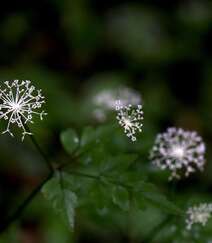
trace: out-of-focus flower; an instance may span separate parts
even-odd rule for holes
[[[44,98],[41,93],[41,89],[36,91],[34,87],[29,80],[23,81],[16,80],[12,81],[4,81],[4,88],[0,87],[0,119],[4,119],[4,120],[8,121],[6,130],[2,133],[8,133],[12,136],[14,136],[11,130],[11,124],[15,124],[22,129],[22,141],[26,134],[31,135],[31,133],[26,130],[25,125],[27,122],[33,123],[32,119],[34,115],[38,115],[42,121],[44,115],[47,114],[43,111],[39,112],[34,110],[41,108],[42,104],[45,103]]]
[[[189,230],[191,230],[193,224],[198,223],[203,225],[204,227],[211,216],[212,210],[212,206],[211,202],[210,204],[205,203],[201,203],[199,206],[195,206],[188,208],[187,213],[186,224],[186,228]]]
[[[135,107],[132,106],[132,104],[127,105],[123,105],[121,101],[120,100],[116,102],[116,109],[118,113],[117,115],[117,119],[120,125],[124,128],[124,132],[126,133],[127,137],[129,137],[133,142],[137,140],[136,137],[136,133],[138,132],[142,132],[142,128],[143,124],[142,125],[143,116],[142,105],[138,105]]]
[[[129,105],[127,104],[137,105],[141,103],[141,96],[135,91],[127,87],[122,86],[116,89],[107,89],[100,92],[95,96],[94,95],[93,102],[94,106],[96,107],[93,114],[96,119],[100,121],[105,121],[106,119],[107,113],[108,111],[112,111],[115,109],[116,105],[116,101],[119,100],[121,101],[122,105]]]
[[[157,166],[163,170],[167,169],[171,171],[170,180],[174,178],[180,179],[182,174],[183,174],[187,177],[198,169],[203,172],[205,161],[204,157],[205,153],[205,145],[203,142],[201,137],[195,132],[186,131],[180,128],[179,129],[175,128],[169,128],[166,132],[158,135],[156,139],[153,147],[150,154],[150,159],[152,160],[153,164]]]

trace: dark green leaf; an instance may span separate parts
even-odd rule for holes
[[[104,174],[122,174],[122,173],[127,171],[132,163],[134,162],[137,156],[133,154],[123,154],[121,155],[111,157],[113,156],[111,156],[104,160],[101,165],[101,173]]]
[[[119,186],[113,186],[112,191],[112,197],[113,203],[120,207],[121,209],[125,211],[129,210],[129,194],[127,190],[123,187]]]
[[[182,211],[173,203],[168,200],[165,195],[162,194],[157,188],[154,184],[147,182],[142,181],[138,181],[134,186],[133,189],[134,193],[134,197],[136,201],[137,206],[140,208],[142,208],[149,202],[163,209],[172,214],[176,214],[177,215],[182,214]]]
[[[133,169],[127,169],[129,170],[125,170],[125,172],[120,174],[118,177],[119,181],[126,184],[126,182],[129,186],[133,187],[134,190],[139,190],[144,187],[146,186],[147,188],[147,183],[143,181],[145,180],[147,175],[146,174],[144,175],[141,171]],[[117,179],[117,176],[116,177]]]
[[[93,149],[95,150],[97,145],[98,145],[104,142],[104,141],[108,141],[111,139],[111,135],[114,129],[114,126],[110,125],[104,125],[106,126],[102,126],[95,129],[91,127],[88,127],[84,129],[81,139],[81,144],[80,142],[81,148],[80,152],[83,153]]]
[[[86,177],[84,177],[77,175],[77,170],[75,175],[68,172],[63,172],[64,184],[65,187],[70,188],[71,188],[72,191],[78,195],[78,205],[79,207],[83,206],[87,206],[86,204],[89,199],[88,194],[88,193],[94,185],[96,186],[97,181],[92,178]]]
[[[172,214],[178,215],[182,214],[182,210],[175,205],[175,204],[171,202],[162,194],[158,192],[142,192],[142,195],[149,201],[153,204],[163,209]]]
[[[83,147],[88,144],[92,141],[94,140],[95,129],[91,127],[86,127],[83,131],[82,138],[81,136],[81,140],[80,144],[82,148]]]
[[[91,188],[90,192],[89,192],[91,204],[95,206],[98,213],[101,214],[105,214],[109,212],[109,210],[107,210],[111,207],[112,199],[111,188],[111,184],[109,184],[106,180],[102,181],[104,180],[95,183],[93,187],[94,188]]]
[[[157,187],[153,184],[149,182],[147,182],[140,180],[141,181],[137,181],[135,185],[134,183],[134,191],[137,192],[148,192],[155,193],[159,193],[159,191]]]
[[[61,142],[63,146],[67,153],[71,154],[78,148],[79,144],[79,139],[76,133],[73,129],[69,129],[67,130],[62,132],[60,137],[61,141]]]
[[[46,199],[48,199],[52,204],[54,209],[62,215],[68,222],[71,228],[72,230],[74,226],[75,210],[75,209],[77,205],[77,195],[67,188],[65,188],[62,182],[62,179],[57,175],[47,182],[42,189],[42,191]]]

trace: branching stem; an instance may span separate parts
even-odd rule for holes
[[[46,182],[52,177],[54,173],[54,169],[48,157],[43,151],[37,142],[33,135],[30,135],[31,139],[36,148],[46,163],[49,169],[49,175],[37,186],[23,202],[11,216],[4,222],[0,223],[0,233],[3,233],[13,222],[19,218],[24,210],[28,205],[34,198],[41,189]],[[29,133],[31,133],[31,132],[28,126],[26,126],[28,125],[23,123],[26,131]]]
[[[120,186],[126,188],[127,190],[131,190],[132,188],[132,186],[125,184],[121,182],[115,180],[110,177],[104,175],[104,176],[91,175],[91,174],[84,173],[77,171],[72,171],[68,173],[78,176],[85,177],[92,179],[101,181],[104,177],[108,179],[107,180],[108,182],[117,186]]]

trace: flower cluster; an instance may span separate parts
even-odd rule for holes
[[[23,81],[16,80],[8,82],[8,81],[4,82],[4,88],[0,88],[0,119],[4,119],[4,120],[8,121],[6,130],[2,133],[8,133],[12,136],[14,135],[11,131],[11,124],[17,124],[22,130],[22,141],[26,134],[32,135],[27,131],[24,124],[29,123],[27,122],[33,123],[32,119],[34,114],[39,116],[42,121],[44,115],[47,114],[43,111],[39,112],[34,110],[41,108],[42,104],[45,103],[44,98],[41,93],[41,89],[36,91],[34,87],[29,80]]]
[[[195,206],[188,208],[187,213],[186,224],[186,228],[189,230],[191,230],[193,224],[198,223],[203,225],[204,227],[211,216],[212,212],[212,204],[203,203],[198,206]]]
[[[198,169],[201,171],[204,169],[205,159],[204,160],[205,149],[205,145],[202,140],[202,139],[196,132],[192,132],[186,131],[180,128],[179,129],[175,128],[170,128],[164,133],[158,135],[155,141],[155,145],[154,145],[150,154],[150,159],[152,160],[153,164],[157,166],[163,170],[167,169],[171,171],[170,179],[176,178],[180,179],[180,174],[184,173],[186,177],[187,177]]]
[[[142,105],[137,105],[137,107],[135,109],[131,104],[127,105],[123,105],[120,100],[116,102],[116,109],[118,113],[117,115],[117,119],[120,125],[124,128],[124,132],[126,133],[127,137],[129,137],[133,142],[136,141],[136,136],[135,136],[137,132],[142,132],[142,128],[143,124],[142,125],[143,116]]]
[[[127,87],[123,86],[120,87],[115,89],[107,89],[100,92],[93,98],[93,103],[95,106],[94,115],[97,120],[101,121],[105,121],[106,119],[106,112],[109,111],[114,110],[116,106],[116,101],[119,100],[121,101],[122,105],[126,105],[130,104],[135,105],[139,105],[141,102],[141,96],[135,91]]]

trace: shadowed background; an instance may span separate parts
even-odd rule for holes
[[[16,79],[27,79],[32,80],[35,86],[42,89],[47,101],[45,109],[49,114],[43,122],[38,121],[30,126],[40,144],[52,159],[59,160],[64,155],[59,138],[59,134],[64,128],[73,127],[80,132],[85,125],[98,125],[91,115],[93,110],[91,99],[96,89],[103,89],[115,85],[125,85],[137,91],[142,95],[145,117],[143,141],[144,145],[143,153],[147,161],[148,151],[152,145],[155,135],[170,126],[178,126],[192,130],[197,130],[207,144],[207,165],[203,174],[198,173],[191,179],[179,183],[178,188],[180,194],[194,195],[202,200],[211,199],[211,189],[212,185],[211,176],[212,169],[211,162],[212,155],[210,151],[212,134],[211,120],[212,94],[212,62],[211,58],[212,46],[212,1],[201,0],[179,1],[129,1],[61,0],[27,1],[23,0],[17,3],[5,2],[0,11],[0,82]],[[0,138],[0,194],[1,220],[7,217],[17,206],[42,179],[47,173],[45,165],[27,137],[23,144],[19,138],[11,138],[3,134]],[[38,195],[34,201],[28,207],[20,221],[0,238],[1,243],[17,242],[24,243],[42,242],[47,243],[70,242],[70,233],[66,226],[61,223],[42,195]],[[115,230],[107,226],[98,227],[99,221],[94,217],[80,218],[80,215],[77,219],[77,242],[126,242],[127,237],[121,224],[116,223],[122,219],[111,219],[117,226]],[[143,215],[135,219],[135,233],[142,243],[142,236],[151,231],[145,224],[145,217],[151,218],[150,226],[161,215],[152,209],[147,216]],[[162,177],[153,178],[159,183],[164,184],[166,179]],[[1,120],[0,126],[3,130],[6,124]],[[212,235],[210,229],[208,234]]]

